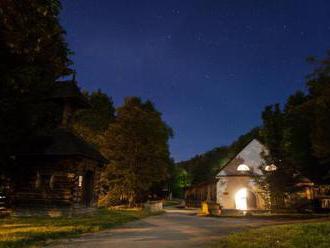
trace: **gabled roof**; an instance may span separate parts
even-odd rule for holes
[[[251,175],[251,172],[253,171],[237,171],[237,167],[241,164],[243,164],[246,162],[242,157],[244,156],[240,156],[244,150],[248,147],[253,143],[254,143],[261,147],[265,148],[264,146],[258,139],[254,138],[251,140],[237,153],[220,169],[216,177],[217,178],[223,174],[222,172],[226,170],[226,176],[246,176]],[[256,155],[259,156],[259,154]]]
[[[106,163],[107,161],[93,146],[89,144],[79,137],[74,134],[69,130],[65,128],[58,128],[45,135],[39,136],[27,147],[25,147],[23,152],[17,156],[58,156],[62,157],[75,156],[79,156],[88,158],[102,163]]]

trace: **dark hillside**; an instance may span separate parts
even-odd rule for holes
[[[184,168],[188,172],[190,176],[192,185],[197,184],[201,182],[213,179],[216,175],[220,168],[224,165],[244,147],[248,142],[254,138],[260,139],[259,128],[255,128],[247,133],[241,136],[235,141],[231,145],[227,146],[217,147],[203,154],[197,155],[189,160],[177,163],[177,165]]]

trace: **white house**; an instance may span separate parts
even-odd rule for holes
[[[260,185],[256,182],[256,178],[262,177],[264,172],[278,169],[274,164],[270,165],[266,164],[263,158],[263,154],[267,154],[267,148],[260,142],[256,139],[253,139],[237,154],[225,165],[219,171],[214,180],[195,185],[186,190],[185,198],[187,206],[200,206],[203,201],[212,203],[216,203],[221,206],[222,210],[240,210],[244,211],[251,210],[266,210],[270,209],[271,205],[269,193],[261,189]],[[302,178],[302,180],[298,185],[302,189],[295,195],[290,196],[284,201],[291,202],[298,198],[302,198],[308,200],[316,200],[320,202],[320,208],[330,208],[330,196],[328,190],[330,186],[315,186],[314,183],[306,178]]]
[[[233,158],[220,170],[216,177],[218,179],[216,185],[216,201],[223,209],[254,210],[266,210],[269,205],[267,202],[268,197],[267,192],[264,192],[255,181],[255,176],[262,176],[263,173],[261,169],[265,165],[262,157],[262,153],[266,153],[267,151],[264,145],[260,143],[257,139],[253,139]],[[266,169],[270,169],[269,165]]]

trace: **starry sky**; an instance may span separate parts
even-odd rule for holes
[[[67,40],[74,53],[72,57],[77,74],[77,79],[81,87],[90,91],[100,89],[112,97],[116,106],[122,105],[125,96],[137,96],[152,100],[163,115],[164,120],[174,129],[175,136],[170,142],[171,154],[176,161],[185,160],[218,146],[229,144],[242,134],[261,123],[261,112],[265,105],[278,102],[283,103],[290,94],[299,89],[304,90],[304,77],[313,69],[304,61],[307,56],[314,55],[322,57],[330,46],[330,0],[324,0],[157,0],[80,0],[73,1],[65,0],[60,20],[67,33]]]

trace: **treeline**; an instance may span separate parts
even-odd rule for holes
[[[306,77],[306,92],[298,91],[289,97],[283,107],[278,104],[267,106],[262,113],[263,125],[261,130],[261,134],[270,152],[269,156],[266,156],[266,162],[275,164],[278,168],[275,172],[268,173],[264,183],[271,188],[272,194],[282,195],[296,190],[297,183],[307,179],[319,185],[326,184],[330,184],[330,87],[330,50],[326,58],[320,60],[312,57],[308,59],[314,68],[312,73]]]
[[[65,31],[59,23],[59,14],[61,10],[60,0],[28,0],[20,1],[2,0],[0,4],[0,142],[1,149],[0,156],[0,192],[3,179],[16,177],[20,170],[20,165],[16,163],[15,156],[23,143],[33,142],[35,137],[44,134],[57,127],[62,111],[57,105],[48,100],[56,87],[56,80],[73,74],[71,56],[72,52],[65,40]],[[90,108],[78,111],[73,118],[72,131],[94,146],[109,160],[109,164],[105,167],[102,177],[101,186],[102,194],[107,196],[110,191],[115,196],[125,197],[130,203],[145,200],[148,196],[161,191],[169,177],[172,164],[169,153],[168,140],[172,135],[172,131],[162,119],[161,114],[150,101],[143,101],[137,97],[127,98],[122,106],[116,109],[113,105],[112,98],[100,90],[95,92],[84,92]]]
[[[272,192],[280,194],[295,191],[297,183],[304,178],[319,184],[330,184],[330,51],[326,58],[321,60],[312,57],[307,60],[314,66],[313,73],[306,77],[306,92],[298,91],[289,97],[284,105],[277,104],[266,106],[262,113],[262,126],[254,129],[241,137],[230,146],[219,147],[200,155],[198,155],[187,161],[178,163],[178,175],[186,172],[187,185],[194,184],[213,179],[221,167],[233,156],[242,149],[247,142],[253,138],[257,138],[267,146],[270,152],[268,156],[265,156],[266,163],[274,164],[279,168],[274,172],[268,173],[264,183],[266,183],[268,187],[272,187]]]

